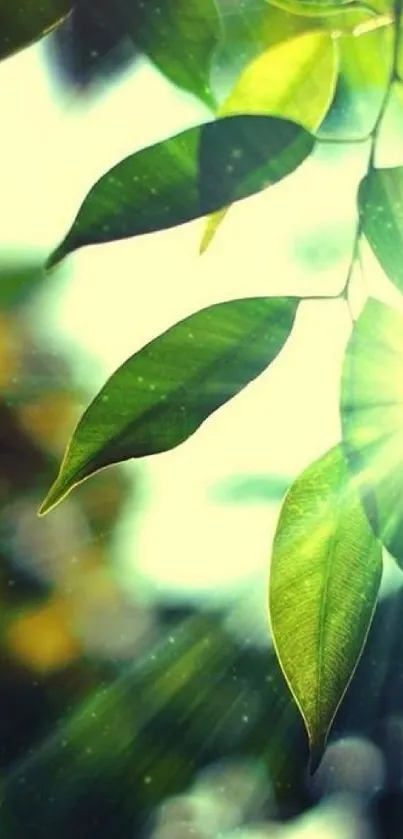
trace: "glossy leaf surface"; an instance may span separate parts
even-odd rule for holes
[[[72,4],[71,0],[27,0],[0,0],[0,59],[6,58],[44,36],[62,22],[71,10]]]
[[[244,71],[220,110],[220,116],[245,113],[258,114],[266,114],[296,121],[308,130],[315,130],[320,125],[326,114],[333,98],[337,79],[337,57],[334,43],[328,33],[317,31],[306,33],[277,44],[252,61]],[[201,252],[206,251],[227,211],[223,210],[213,215],[207,222],[206,229],[201,246]]]
[[[363,231],[388,278],[403,292],[403,167],[396,168],[374,169],[361,183],[359,191],[359,207],[363,222]]]
[[[358,495],[353,487],[339,446],[307,468],[291,487],[284,501],[275,537],[271,565],[269,599],[270,615],[274,644],[285,677],[304,720],[309,737],[311,756],[311,769],[315,768],[322,755],[330,728],[362,652],[373,615],[382,572],[381,548],[369,525]]]
[[[41,509],[45,512],[57,503],[72,487],[103,467],[123,460],[142,457],[172,449],[187,439],[207,417],[233,397],[266,368],[279,352],[290,334],[298,304],[295,298],[249,298],[216,304],[186,318],[158,337],[129,359],[115,372],[85,412],[74,433],[62,464],[60,473]]]
[[[129,156],[114,167],[97,182],[86,197],[66,238],[50,259],[49,265],[55,264],[70,252],[84,245],[107,242],[165,229],[187,222],[261,190],[289,175],[310,153],[314,145],[314,138],[302,127],[292,122],[271,117],[246,115],[230,117],[189,129],[174,137]]]
[[[403,512],[401,502],[403,491],[403,315],[377,300],[369,300],[355,326],[347,347],[343,371],[341,410],[344,447],[367,513],[373,528],[387,548],[403,568]]]

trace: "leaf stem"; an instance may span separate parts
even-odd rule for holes
[[[393,24],[394,30],[394,35],[393,50],[390,70],[384,93],[376,120],[368,138],[370,145],[369,155],[367,167],[364,178],[369,176],[375,167],[375,159],[379,138],[383,123],[394,85],[400,82],[399,67],[399,54],[402,34],[401,17],[403,9],[403,0],[394,0]],[[358,210],[358,219],[353,240],[352,253],[345,284],[340,296],[344,298],[349,306],[348,294],[354,268],[359,254],[360,245],[363,234],[363,217],[360,207]]]

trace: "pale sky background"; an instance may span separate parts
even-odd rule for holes
[[[112,371],[139,347],[181,317],[219,300],[258,294],[332,294],[341,286],[346,274],[354,225],[356,188],[365,164],[365,149],[360,146],[345,152],[339,147],[330,159],[320,152],[277,187],[233,207],[209,251],[202,257],[197,254],[204,222],[198,221],[174,230],[81,251],[67,259],[64,268],[54,274],[45,291],[42,332],[56,352],[66,339],[76,350],[73,359],[91,397]],[[266,583],[272,536],[278,509],[263,502],[219,506],[213,498],[213,488],[231,476],[274,473],[294,475],[339,438],[338,391],[341,358],[351,323],[346,306],[341,301],[305,303],[301,308],[291,340],[269,371],[206,422],[196,435],[173,452],[146,459],[142,467],[149,492],[140,527],[135,516],[125,520],[119,532],[125,536],[120,562],[129,584],[135,567],[152,588],[212,602],[236,592],[240,586],[253,593]],[[108,168],[129,153],[209,118],[209,112],[189,96],[179,94],[148,65],[126,74],[88,107],[65,95],[50,80],[43,62],[43,46],[31,48],[0,65],[1,154],[0,159],[0,208],[1,240],[7,248],[34,250],[45,256],[65,234],[88,188]],[[369,261],[370,275],[376,276],[376,265]]]

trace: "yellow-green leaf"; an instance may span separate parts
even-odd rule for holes
[[[269,114],[291,119],[302,125],[309,130],[314,130],[320,125],[328,110],[333,99],[337,77],[337,57],[335,44],[329,33],[322,31],[315,31],[301,34],[287,41],[277,44],[252,61],[242,73],[232,91],[220,109],[220,115],[225,116],[239,114]],[[226,208],[215,213],[208,218],[200,250],[203,252],[207,249],[228,209]]]
[[[275,537],[270,571],[269,606],[274,645],[283,673],[305,723],[310,743],[311,769],[315,768],[322,755],[331,725],[355,670],[366,640],[374,610],[382,573],[381,545],[374,535],[348,472],[340,446],[336,447],[306,469],[289,490],[283,505]]]

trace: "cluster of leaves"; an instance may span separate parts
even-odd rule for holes
[[[125,35],[175,84],[198,97],[213,113],[208,121],[128,157],[109,170],[89,191],[67,235],[48,260],[48,269],[77,249],[170,228],[207,215],[201,251],[207,248],[231,205],[290,176],[320,143],[335,139],[322,128],[343,95],[352,98],[369,82],[377,91],[376,112],[368,129],[360,135],[354,122],[350,134],[337,140],[368,143],[368,165],[358,193],[358,220],[348,277],[342,277],[339,297],[348,300],[352,271],[365,236],[390,280],[403,292],[403,272],[400,259],[403,241],[403,167],[384,169],[376,167],[377,144],[392,97],[401,95],[401,0],[375,0],[369,4],[355,0],[246,0],[235,4],[226,0],[160,0],[79,3],[71,10],[68,2],[19,3],[17,9],[0,0],[1,54],[7,54],[84,11],[94,18],[94,31],[114,32],[117,39]],[[399,452],[403,420],[400,367],[403,356],[402,314],[370,298],[353,326],[344,361],[340,405],[342,442],[299,476],[285,497],[272,552],[269,601],[273,639],[282,670],[307,727],[313,769],[321,757],[332,722],[359,660],[371,623],[381,579],[383,546],[403,565],[402,517],[399,502],[403,488]],[[262,297],[234,300],[205,308],[177,323],[126,361],[110,378],[82,416],[69,443],[58,476],[40,510],[43,515],[63,499],[76,485],[107,465],[172,449],[187,439],[211,413],[230,400],[270,365],[288,341],[301,300],[295,297]],[[233,86],[221,96],[214,89],[214,72],[223,67]]]

